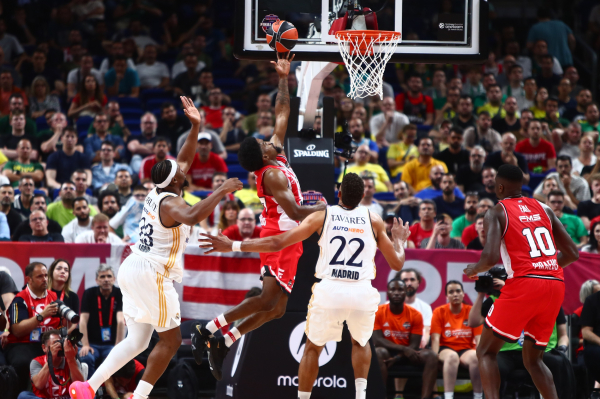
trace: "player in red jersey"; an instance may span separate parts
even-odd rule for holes
[[[327,209],[324,202],[311,206],[302,206],[302,196],[299,183],[283,152],[283,146],[290,109],[289,89],[287,79],[292,59],[289,54],[283,58],[278,58],[277,62],[272,62],[279,76],[279,84],[275,110],[276,120],[273,135],[269,141],[251,137],[247,138],[241,143],[238,155],[239,163],[250,172],[254,172],[257,178],[257,187],[258,195],[264,207],[261,217],[262,230],[261,238],[281,234],[298,226],[299,222],[312,213]],[[201,362],[203,350],[209,342],[209,361],[211,370],[216,379],[220,380],[223,361],[231,345],[243,335],[276,318],[282,317],[285,313],[288,297],[293,288],[298,260],[302,254],[303,248],[300,242],[275,253],[260,253],[262,270],[263,292],[258,296],[246,299],[240,304],[220,315],[204,326],[197,325],[192,338],[193,352],[197,362]],[[238,326],[233,328],[221,338],[216,338],[212,335],[219,329],[242,318],[246,319]]]
[[[509,277],[500,297],[495,301],[485,320],[485,326],[477,350],[481,377],[486,399],[499,399],[500,377],[496,356],[505,342],[517,342],[523,330],[525,338],[523,345],[523,362],[538,390],[545,399],[558,399],[552,375],[543,362],[542,357],[564,298],[563,268],[578,259],[577,247],[559,220],[550,208],[534,199],[523,197],[521,190],[523,174],[517,166],[507,164],[500,167],[496,178],[495,191],[500,202],[486,213],[484,224],[488,238],[479,262],[468,266],[464,271],[469,278],[476,280],[478,274],[487,271],[497,263],[500,254]]]

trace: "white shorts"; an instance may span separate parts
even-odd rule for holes
[[[156,272],[151,263],[136,254],[130,254],[119,268],[118,281],[123,297],[123,312],[125,317],[139,323],[151,324],[157,332],[163,332],[178,327],[181,321],[180,306],[178,295],[173,285],[173,281]]]
[[[346,322],[352,338],[362,346],[366,345],[373,332],[375,317],[380,300],[380,294],[371,284],[370,280],[355,282],[345,282],[325,279],[313,286],[313,294],[309,303],[306,326],[306,333],[311,342],[318,346],[323,346],[330,341],[341,341],[344,320]]]

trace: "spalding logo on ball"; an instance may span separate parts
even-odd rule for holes
[[[279,20],[272,24],[267,30],[266,37],[268,45],[274,50],[278,52],[283,53],[291,51],[296,44],[298,37],[298,32],[294,25],[287,21]]]

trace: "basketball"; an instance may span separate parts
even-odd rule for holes
[[[266,36],[268,45],[274,50],[281,53],[285,53],[291,51],[296,44],[298,37],[298,32],[294,25],[287,21],[279,20],[274,23],[267,29]]]

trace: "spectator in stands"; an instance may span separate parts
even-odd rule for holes
[[[49,85],[46,79],[42,76],[37,76],[32,83],[32,93],[29,98],[31,116],[35,119],[44,115],[45,111],[50,109],[60,111],[61,108],[59,99],[55,95],[51,94]]]
[[[355,162],[346,168],[346,173],[355,173],[361,176],[365,173],[368,173],[375,178],[375,186],[376,192],[385,192],[392,191],[392,186],[386,171],[378,164],[369,163],[370,153],[369,147],[366,145],[361,145],[357,150],[354,157]],[[343,175],[339,174],[338,182],[342,182]]]
[[[429,344],[432,313],[431,305],[417,297],[417,292],[422,281],[422,275],[418,270],[410,268],[405,268],[397,274],[394,279],[398,279],[404,282],[406,286],[406,296],[405,303],[419,311],[423,318],[423,323],[424,325],[421,342],[419,346],[420,348],[424,348]]]
[[[57,68],[54,67],[47,64],[47,57],[45,52],[40,49],[36,49],[31,56],[31,62],[27,62],[23,63],[21,70],[23,77],[22,82],[22,86],[27,90],[34,86],[33,82],[36,77],[44,77],[48,83],[50,88],[49,93],[56,95],[61,95],[65,92],[66,88],[65,82],[62,80],[61,75]]]
[[[10,232],[11,236],[13,234],[17,227],[24,219],[20,212],[14,209],[13,205],[14,201],[14,189],[9,183],[4,185],[0,186],[0,210],[6,217]]]
[[[598,105],[594,103],[591,103],[586,106],[585,116],[585,120],[581,120],[581,128],[584,133],[592,133],[596,135],[600,132],[600,113],[598,107]]]
[[[413,242],[416,248],[420,248],[423,241],[431,236],[433,232],[437,210],[435,203],[431,200],[423,200],[419,205],[419,222],[414,224],[410,228],[411,233],[409,240]]]
[[[234,194],[237,199],[242,201],[242,202],[246,208],[250,208],[255,214],[259,214],[262,212],[263,208],[262,204],[259,199],[257,194],[256,177],[254,173],[249,171],[247,181],[248,179],[248,187],[238,191]]]
[[[489,166],[485,166],[482,170],[482,183],[484,188],[478,192],[479,198],[487,198],[491,200],[496,204],[498,201],[495,191],[495,184],[496,170]]]
[[[120,197],[117,191],[104,190],[99,193],[98,199],[98,205],[100,213],[106,214],[111,219],[120,209]]]
[[[430,126],[433,124],[434,112],[434,108],[433,101],[430,97],[423,94],[423,83],[421,77],[415,73],[406,77],[408,92],[398,94],[395,99],[396,106],[396,110],[405,114],[411,123],[418,125],[426,125]]]
[[[258,95],[255,105],[257,109],[255,113],[248,115],[243,119],[242,123],[242,127],[246,134],[251,134],[257,131],[256,125],[259,116],[261,112],[272,112],[272,106],[271,99],[269,95],[265,93]],[[274,119],[272,122],[274,123]]]
[[[569,124],[568,120],[560,117],[558,112],[559,108],[559,100],[555,97],[550,97],[546,100],[545,107],[545,117],[541,122],[547,124],[550,130],[559,129],[565,129]]]
[[[87,193],[89,187],[87,183],[88,179],[88,172],[84,170],[80,169],[72,173],[71,180],[75,185],[75,197],[84,197],[88,201],[90,205],[97,205],[97,198]],[[57,203],[61,199],[57,198],[53,201]]]
[[[69,180],[73,172],[78,169],[85,169],[89,179],[88,184],[91,184],[91,180],[90,161],[80,152],[75,150],[75,146],[77,142],[77,132],[71,127],[66,127],[61,140],[63,144],[62,149],[51,154],[48,158],[46,169],[47,186],[51,189],[60,188],[62,183]]]
[[[597,221],[591,225],[590,230],[589,243],[582,247],[581,252],[585,252],[589,253],[598,254],[600,253],[600,222]],[[600,289],[600,286],[597,287]]]
[[[461,192],[474,191],[476,192],[483,188],[482,183],[482,172],[484,161],[486,157],[486,152],[482,147],[477,145],[471,149],[469,157],[469,164],[460,167],[456,175],[456,182]]]
[[[438,126],[445,120],[450,120],[458,115],[458,102],[461,96],[461,92],[460,88],[456,87],[449,87],[447,90],[447,95],[445,98],[446,103],[440,108],[435,103],[445,99],[444,98],[434,99],[434,106],[440,109],[436,109],[436,115],[434,123],[434,126]],[[440,72],[445,75],[443,71],[439,71],[436,73],[440,76]]]
[[[101,143],[100,156],[100,162],[91,167],[93,190],[96,192],[101,189],[106,187],[109,184],[113,183],[116,177],[116,173],[120,170],[126,170],[131,174],[131,170],[128,165],[114,162],[115,150],[115,144],[109,141],[105,141]]]
[[[206,115],[205,122],[205,126],[210,129],[216,129],[221,128],[223,124],[223,120],[222,113],[225,108],[225,105],[223,105],[223,98],[222,93],[220,88],[214,87],[208,92],[209,103],[202,107]]]
[[[31,211],[29,218],[29,222],[32,232],[30,235],[21,235],[18,241],[25,242],[64,242],[62,235],[58,233],[49,233],[48,228],[48,220],[46,215],[42,210]]]
[[[558,59],[549,53],[547,43],[545,40],[537,40],[533,46],[531,50],[533,56],[532,75],[529,76],[538,77],[541,73],[542,57],[548,55],[552,56],[553,63],[552,73],[558,75],[563,75],[563,70],[561,64]]]
[[[488,155],[483,166],[488,166],[498,170],[501,165],[508,164],[516,165],[520,167],[524,174],[524,181],[529,182],[529,172],[527,162],[524,156],[519,153],[515,152],[516,142],[516,137],[511,133],[503,133],[501,144],[503,150],[494,152]]]
[[[545,103],[549,96],[548,91],[545,87],[540,87],[535,96],[534,104],[529,108],[533,113],[535,119],[541,120],[546,118]]]
[[[272,135],[274,130],[273,115],[271,111],[264,111],[259,114],[256,125],[256,131],[251,135],[254,137],[259,138],[263,140],[268,140]]]
[[[77,236],[87,231],[91,230],[90,208],[87,199],[83,197],[76,197],[73,202],[73,214],[77,217],[63,227],[61,234],[64,238],[64,242],[69,243],[74,243]]]
[[[10,71],[4,70],[0,72],[0,114],[4,116],[10,114],[11,112],[9,104],[10,100],[10,96],[14,94],[19,94],[23,98],[25,107],[29,105],[26,94],[22,89],[18,87],[14,84],[14,80]]]
[[[583,247],[588,241],[588,232],[580,218],[571,214],[564,213],[563,210],[565,204],[564,199],[565,196],[563,192],[559,190],[549,192],[547,204],[554,212],[563,225],[568,233],[579,248]]]
[[[174,91],[177,95],[195,98],[193,89],[197,84],[202,76],[198,70],[199,63],[196,52],[190,51],[185,54],[184,60],[185,70],[176,75],[173,76],[172,86]],[[177,70],[174,65],[173,74]]]
[[[533,197],[539,201],[546,203],[548,199],[548,194],[552,191],[559,190],[558,176],[554,175],[549,177],[545,177],[541,184],[542,186],[542,192],[538,193],[534,192]],[[578,207],[572,203],[571,199],[567,196],[565,199],[565,208],[568,208],[568,210],[572,210]]]
[[[77,217],[73,213],[73,202],[76,197],[76,186],[72,181],[68,181],[63,183],[59,194],[60,201],[54,202],[48,206],[47,214],[48,218],[59,223],[62,228],[63,228],[71,221]],[[98,212],[92,207],[89,214],[93,216]]]
[[[485,214],[477,214],[475,218],[475,228],[478,236],[474,239],[467,245],[466,249],[473,250],[483,250],[485,246],[486,242],[487,234],[484,227],[484,222]]]
[[[89,244],[102,243],[117,245],[123,244],[122,240],[115,234],[109,231],[109,217],[101,213],[94,216],[92,220],[92,229],[83,233],[76,237],[75,243],[85,243]]]
[[[149,191],[143,186],[139,185],[134,187],[132,196],[116,215],[110,219],[109,225],[113,232],[123,226],[123,234],[124,232],[123,242],[130,243],[135,243],[139,240],[138,231],[144,205],[144,201]]]
[[[571,159],[569,156],[562,155],[558,157],[557,164],[557,172],[553,172],[547,175],[546,178],[554,178],[558,183],[558,190],[563,191],[570,199],[572,204],[576,206],[582,201],[586,201],[591,198],[589,186],[586,180],[579,176],[573,174]],[[534,194],[541,194],[543,189],[542,183],[535,189]]]
[[[466,164],[469,160],[469,152],[462,147],[463,139],[463,130],[457,126],[453,126],[450,128],[449,147],[434,155],[434,158],[444,163],[447,167],[449,173],[456,174],[460,165]]]
[[[473,328],[467,326],[471,306],[463,303],[464,295],[463,285],[459,281],[451,280],[446,283],[445,290],[446,296],[449,303],[436,308],[433,313],[431,332],[431,344],[433,352],[438,354],[439,359],[443,364],[444,398],[449,399],[454,398],[454,389],[459,365],[463,367],[468,368],[473,386],[474,398],[481,398],[482,388],[475,348],[483,331],[481,326]]]
[[[213,235],[218,234],[219,231],[222,231],[228,228],[236,225],[240,208],[236,200],[226,200],[222,206],[219,213],[218,222],[212,232]]]
[[[573,160],[578,158],[580,154],[579,146],[582,136],[581,125],[577,122],[572,122],[554,131],[561,135],[557,138],[554,134],[555,139],[554,141],[555,151],[557,151],[558,155],[564,155],[568,156]],[[566,127],[566,132],[562,129]]]
[[[561,117],[564,117],[565,113],[572,112],[577,106],[577,102],[573,96],[571,96],[572,88],[572,84],[568,78],[563,77],[560,81],[558,88],[558,95],[557,97],[559,101],[559,112]]]
[[[124,150],[125,144],[121,137],[110,134],[108,129],[109,125],[109,118],[105,113],[101,112],[95,116],[93,124],[94,124],[95,134],[87,137],[84,142],[85,152],[85,156],[89,158],[92,163],[101,162],[101,151],[102,143],[106,141],[111,142],[115,145],[114,158],[121,159]]]
[[[38,137],[38,142],[41,143],[40,148],[41,162],[47,162],[49,155],[57,151],[57,147],[62,137],[64,130],[67,126],[67,119],[64,113],[56,112],[51,116],[49,123],[49,129],[39,132]]]
[[[71,264],[66,260],[60,258],[53,261],[48,270],[48,286],[56,295],[58,299],[62,301],[70,308],[78,313],[80,308],[80,302],[77,294],[71,290],[71,282],[72,278],[71,269]],[[78,323],[73,323],[68,330],[72,330],[78,327]]]
[[[12,118],[13,113],[18,111],[25,114],[25,107],[26,103],[24,99],[24,95],[18,93],[14,93],[10,95],[8,100],[9,108],[9,114],[0,117],[0,135],[4,135],[11,134],[12,128],[11,124]],[[35,122],[31,119],[26,117],[25,128],[25,133],[29,135],[35,135],[37,132],[37,127]],[[591,101],[591,93],[590,95],[590,103]]]
[[[424,238],[420,245],[420,249],[465,249],[465,248],[461,241],[450,237],[450,233],[452,228],[452,219],[449,215],[440,213],[442,220],[438,217],[432,231],[430,237]]]
[[[237,224],[228,227],[222,231],[222,234],[235,241],[243,241],[260,237],[261,227],[256,226],[255,216],[251,209],[245,208],[240,210],[237,216]]]
[[[76,119],[82,116],[89,116],[93,117],[99,115],[105,107],[108,100],[102,91],[102,88],[94,76],[88,75],[82,81],[78,92],[73,99],[67,115],[71,118]],[[106,127],[108,130],[108,125]]]
[[[373,176],[369,175],[362,177],[364,184],[364,194],[363,198],[360,203],[360,205],[369,209],[369,211],[380,216],[383,216],[383,208],[377,201],[373,199],[375,192],[375,180]]]
[[[500,86],[497,84],[492,84],[487,87],[486,92],[486,96],[487,102],[483,105],[477,108],[477,115],[484,111],[488,112],[491,118],[494,118],[497,114],[501,118],[506,117],[506,111],[502,107],[502,99],[503,95]]]
[[[382,112],[370,118],[369,126],[371,134],[375,136],[377,142],[380,147],[388,146],[388,143],[393,143],[398,141],[398,132],[402,130],[404,126],[410,123],[408,117],[404,114],[395,110],[396,106],[393,97],[385,97],[382,101],[381,106]]]
[[[389,282],[387,292],[390,303],[380,305],[376,314],[373,335],[373,342],[375,346],[384,383],[387,385],[388,368],[397,363],[424,366],[421,394],[422,398],[430,398],[437,375],[437,357],[430,349],[419,349],[422,340],[424,327],[423,317],[419,311],[405,303],[407,287],[403,281],[395,278]],[[407,379],[397,379],[395,381],[396,391],[404,391]]]
[[[191,87],[192,94],[192,98],[195,104],[202,105],[209,104],[208,92],[214,87],[213,75],[210,70],[201,70],[199,75],[198,84]]]
[[[390,144],[387,153],[387,163],[393,179],[403,172],[404,165],[419,156],[419,152],[414,143],[417,136],[417,126],[411,123],[404,126],[398,134],[398,142]],[[352,121],[356,125],[361,125],[362,123],[357,119],[353,119]],[[371,154],[376,153],[378,152],[371,150]],[[371,142],[376,148],[376,144]],[[370,157],[373,161],[373,156]]]
[[[215,172],[227,172],[228,169],[224,161],[217,155],[211,152],[212,146],[212,136],[208,133],[202,133],[198,134],[198,150],[188,173],[191,177],[190,188],[191,191],[204,190],[210,190],[212,177]]]
[[[393,185],[395,199],[396,198],[398,200],[398,204],[395,210],[396,216],[401,218],[405,222],[407,222],[412,225],[414,221],[418,220],[419,206],[421,200],[413,196],[410,196],[410,192],[407,183],[403,181],[399,181]]]
[[[500,133],[501,135],[507,132],[512,132],[519,131],[520,127],[520,121],[518,117],[518,105],[516,99],[511,96],[506,98],[504,105],[503,110],[505,114],[504,117],[499,117],[497,114],[496,117],[492,118],[492,128]]]
[[[99,71],[102,76],[105,76],[108,71],[112,68],[117,57],[124,56],[125,54],[123,42],[117,40],[112,42],[109,46],[108,57],[103,59],[100,65]],[[127,62],[127,68],[134,70],[137,70],[134,61],[130,58],[126,58]]]
[[[170,139],[171,143],[170,147],[174,149],[177,148],[177,139],[184,133],[190,130],[191,126],[189,120],[183,115],[178,115],[175,107],[171,102],[162,103],[161,110],[161,117],[157,125],[156,131],[156,135],[166,137]]]
[[[486,111],[481,111],[478,116],[476,126],[468,128],[464,131],[464,145],[469,150],[475,146],[481,146],[487,152],[497,151],[501,149],[500,143],[501,141],[501,137],[499,133],[491,127],[492,124],[490,114]]]
[[[585,364],[590,376],[595,381],[600,381],[600,365],[598,361],[600,357],[600,293],[596,292],[588,297],[585,301],[581,314],[580,323],[582,327],[582,334],[584,342],[584,346],[583,353]]]
[[[403,169],[402,178],[416,193],[430,185],[430,181],[429,177],[432,167],[440,165],[446,174],[448,170],[446,165],[442,162],[432,158],[434,148],[432,139],[428,137],[424,137],[419,140],[418,145],[419,156],[406,164]]]
[[[581,139],[579,143],[579,156],[574,159],[572,157],[573,169],[573,174],[580,175],[585,178],[586,178],[582,170],[586,167],[593,167],[597,161],[597,157],[593,154],[594,150],[594,140],[593,136],[586,134]]]
[[[151,112],[146,112],[141,118],[140,125],[142,134],[140,136],[130,137],[127,143],[127,149],[131,156],[130,166],[134,174],[138,174],[143,158],[153,154],[154,141],[156,140],[157,124],[156,117]]]
[[[19,194],[15,195],[15,198],[13,204],[13,208],[23,215],[24,217],[28,217],[31,211],[30,210],[32,203],[34,191],[34,181],[32,177],[28,176],[22,176],[19,180],[18,184]]]
[[[123,169],[118,171],[117,171],[114,183],[117,187],[120,201],[120,207],[123,207],[132,196],[132,192],[131,187],[133,183],[132,174],[127,170]]]
[[[118,102],[113,100],[107,103],[107,114],[109,119],[108,130],[111,135],[121,137],[125,142],[131,134],[128,127],[125,125],[123,117],[120,111],[120,107]],[[91,124],[89,128],[88,132],[93,134],[95,131],[94,124]]]
[[[586,89],[582,89],[575,98],[577,104],[575,108],[567,109],[562,116],[566,119],[573,121],[577,121],[585,118],[585,116],[588,105],[592,103],[592,95],[590,90]]]
[[[0,22],[0,46],[2,49],[7,63],[11,63],[16,65],[20,63],[20,60],[26,56],[20,42],[19,42],[18,38],[11,34],[6,33],[7,31],[7,23],[5,19],[1,19]]]
[[[453,126],[459,127],[464,130],[471,127],[474,128],[476,127],[476,119],[473,114],[473,102],[471,98],[468,94],[463,94],[458,101],[458,110],[457,114],[451,121]]]
[[[18,143],[16,151],[17,155],[16,159],[5,164],[2,169],[2,174],[8,178],[13,186],[17,187],[21,178],[24,177],[30,177],[39,186],[44,179],[44,175],[43,166],[37,162],[31,162],[32,147],[31,142],[27,139],[21,139]]]
[[[238,124],[237,111],[232,106],[228,106],[223,109],[222,113],[223,125],[218,131],[220,140],[223,146],[224,146],[228,153],[237,153],[241,142],[246,138],[245,134],[242,128],[235,126]]]
[[[452,223],[452,227],[450,235],[451,238],[461,238],[463,232],[465,228],[473,224],[475,221],[477,213],[477,208],[479,196],[475,192],[467,193],[464,202],[464,209],[465,213],[458,217],[454,219]]]
[[[436,165],[431,168],[429,175],[430,182],[430,186],[420,191],[415,194],[415,198],[421,199],[432,199],[443,194],[440,186],[442,177],[445,172],[442,165]],[[458,198],[464,198],[463,194],[457,186],[454,193]]]
[[[444,173],[440,186],[442,190],[442,195],[434,198],[433,201],[435,202],[437,211],[441,214],[447,214],[454,219],[462,215],[465,207],[465,200],[455,197],[454,190],[456,186],[455,180],[455,176],[448,173]]]
[[[482,69],[478,66],[472,66],[468,71],[465,82],[463,85],[462,92],[463,94],[468,96],[472,99],[483,96],[485,96],[485,88],[482,82]]]
[[[507,83],[502,90],[503,95],[507,97],[512,97],[516,100],[518,110],[526,108],[532,104],[528,104],[526,93],[524,86],[524,80],[523,67],[518,64],[514,64],[508,68],[507,73],[508,80]]]
[[[475,224],[472,224],[464,228],[461,235],[461,241],[465,247],[473,240],[478,237],[478,233],[477,233]],[[494,202],[491,200],[486,198],[482,198],[477,205],[477,215],[481,214],[485,214],[488,210],[494,206]]]
[[[68,99],[71,100],[77,94],[81,87],[88,87],[88,83],[83,84],[87,79],[85,78],[90,75],[94,77],[97,85],[100,87],[100,93],[102,93],[104,82],[103,77],[99,71],[93,68],[93,59],[91,55],[82,55],[80,63],[80,67],[72,70],[68,73],[67,82]],[[100,101],[101,96],[95,98]]]
[[[586,229],[590,229],[590,221],[596,217],[600,215],[600,174],[596,173],[589,178],[590,186],[592,193],[591,199],[582,201],[581,200],[577,206],[577,216],[579,216],[584,225]]]
[[[352,117],[348,123],[348,130],[352,137],[352,146],[357,148],[362,145],[368,145],[370,152],[370,162],[375,163],[378,161],[379,149],[376,142],[367,137],[365,130],[365,125],[361,119],[356,117]],[[396,144],[402,145],[402,142]],[[391,167],[389,164],[389,159],[388,162],[388,166]],[[389,147],[391,147],[395,144],[393,144]],[[405,125],[404,129],[405,127],[409,125]],[[416,130],[415,135],[416,137]]]
[[[26,133],[25,126],[25,115],[19,111],[14,111],[11,115],[11,135],[4,135],[0,136],[0,146],[5,156],[11,160],[16,160],[19,158],[17,149],[19,142],[24,139],[29,141],[31,147],[29,157],[32,160],[37,160],[39,147],[37,140],[33,135]]]
[[[571,30],[564,22],[557,20],[551,20],[551,10],[544,7],[538,7],[537,17],[539,22],[535,24],[530,28],[527,39],[527,46],[530,50],[538,40],[546,41],[549,52],[557,57],[562,66],[573,65],[573,59],[571,53],[575,48],[576,40]]]
[[[124,56],[116,56],[112,68],[106,73],[105,77],[106,91],[109,96],[129,97],[136,98],[139,96],[140,84],[140,79],[135,69],[131,69],[127,67],[127,58]]]
[[[104,360],[116,344],[118,344],[125,336],[123,309],[123,298],[120,288],[115,287],[115,275],[112,267],[105,263],[101,263],[96,272],[96,280],[97,286],[86,289],[83,295],[81,303],[80,330],[83,335],[81,348],[79,354],[81,363],[87,363],[89,371],[88,376],[92,376],[96,369],[96,364]]]
[[[540,73],[536,76],[536,81],[538,88],[544,88],[548,90],[548,92],[552,92],[557,89],[561,79],[561,74],[556,74],[553,70],[554,58],[551,54],[546,54],[539,57],[540,67]]]
[[[169,154],[169,150],[170,140],[164,137],[156,137],[152,144],[152,153],[154,154],[148,156],[143,159],[140,165],[139,172],[139,178],[142,183],[147,181],[151,181],[151,170],[154,165],[166,159],[171,159],[175,160],[176,159]]]
[[[48,288],[48,272],[46,266],[39,262],[33,262],[25,267],[25,279],[27,286],[15,296],[8,310],[10,330],[5,351],[7,361],[15,370],[19,379],[18,391],[26,390],[29,379],[29,366],[33,359],[44,354],[41,344],[42,333],[59,328],[61,320],[55,316],[59,306],[53,303],[58,297]]]
[[[539,173],[556,167],[556,153],[553,145],[549,142],[541,138],[542,134],[542,124],[536,120],[531,120],[528,124],[526,128],[529,138],[518,142],[515,148],[515,151],[522,154],[528,162],[528,169],[535,173]]]
[[[21,236],[26,235],[31,235],[32,231],[29,220],[29,215],[26,220],[24,220],[16,227],[15,231],[11,231],[12,241],[19,241]],[[32,200],[30,208],[30,212],[33,212],[37,210],[41,210],[45,215],[47,208],[45,197],[43,194],[34,194]],[[48,223],[47,227],[50,234],[61,234],[62,228],[58,223],[51,219],[47,219]]]
[[[142,58],[143,62],[139,64],[135,68],[139,76],[141,89],[158,88],[167,89],[169,85],[169,79],[170,75],[168,67],[165,63],[157,61],[157,49],[155,44],[149,44],[145,46]]]

